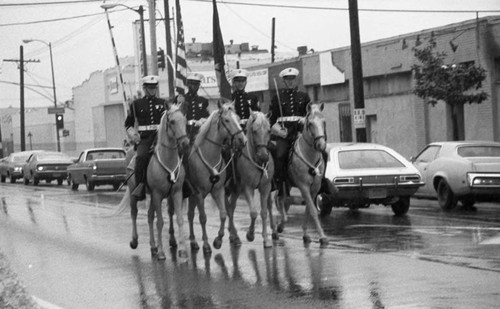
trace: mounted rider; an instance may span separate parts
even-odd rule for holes
[[[146,171],[150,157],[150,150],[157,136],[157,129],[161,121],[161,118],[166,109],[167,104],[165,100],[157,97],[158,93],[158,89],[159,77],[155,75],[150,75],[142,78],[142,83],[145,95],[141,98],[135,100],[130,104],[127,117],[125,120],[125,126],[127,134],[130,140],[135,144],[136,150],[135,172],[136,188],[131,194],[138,200],[145,200]]]
[[[181,106],[182,111],[186,117],[187,121],[187,126],[186,131],[189,137],[191,144],[193,143],[196,135],[199,131],[199,127],[206,121],[210,114],[208,110],[209,103],[206,98],[198,95],[198,91],[202,80],[205,77],[199,73],[189,73],[187,77],[187,83],[188,91],[184,97],[184,101]]]
[[[278,196],[289,195],[289,188],[286,188],[286,192],[283,191],[287,176],[287,170],[289,155],[293,144],[297,137],[298,133],[302,131],[303,127],[304,118],[307,114],[307,105],[312,102],[307,93],[302,92],[298,90],[296,79],[300,72],[297,68],[290,67],[281,71],[279,75],[282,79],[285,88],[277,90],[277,94],[273,97],[269,109],[270,113],[269,118],[271,126],[271,134],[272,138],[276,143],[274,154],[275,164],[275,178],[278,189]],[[321,190],[328,193],[329,189],[328,182],[323,176]],[[327,154],[323,153],[325,165],[327,161]]]
[[[248,70],[243,69],[238,69],[232,72],[232,87],[233,85],[232,100],[234,101],[235,109],[236,114],[240,117],[240,124],[244,130],[247,121],[250,116],[251,111],[260,111],[260,104],[258,99],[255,95],[247,93],[245,90],[247,83]]]

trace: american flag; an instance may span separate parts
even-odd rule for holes
[[[177,33],[176,56],[176,92],[180,94],[184,94],[185,92],[187,81],[187,65],[185,53],[184,32],[182,20],[181,11],[179,0],[176,0],[176,19]]]

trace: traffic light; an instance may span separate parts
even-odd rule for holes
[[[56,114],[56,127],[59,131],[59,129],[63,129],[64,127],[64,119],[63,114]]]
[[[165,69],[166,65],[165,62],[165,54],[163,49],[162,51],[161,47],[157,53],[158,64],[158,68]]]

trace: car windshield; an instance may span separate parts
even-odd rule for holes
[[[340,151],[338,155],[339,165],[341,169],[356,169],[379,168],[394,168],[405,167],[405,165],[396,158],[387,152],[383,150],[350,150],[348,151]]]
[[[500,147],[498,146],[462,146],[464,147],[459,147],[457,150],[458,155],[462,157],[500,157]]]
[[[16,162],[26,162],[27,158],[28,160],[29,155],[24,155],[22,156],[13,156],[13,160],[11,161]]]
[[[63,153],[45,153],[47,154],[39,155],[38,158],[40,160],[45,160],[62,159],[69,159],[71,158],[67,155]]]
[[[121,151],[92,151],[94,152],[89,152],[87,155],[87,161],[91,160],[104,159],[112,159],[125,158],[125,153]]]

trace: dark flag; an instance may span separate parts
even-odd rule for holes
[[[221,32],[218,14],[216,0],[213,0],[213,45],[214,61],[215,71],[217,79],[220,95],[221,97],[226,99],[231,100],[231,88],[225,74],[225,63],[224,58],[225,52],[223,40]]]
[[[180,94],[184,94],[185,92],[187,81],[187,65],[185,53],[184,32],[182,20],[181,11],[179,0],[176,0],[176,17],[177,33],[176,56],[176,92]]]

